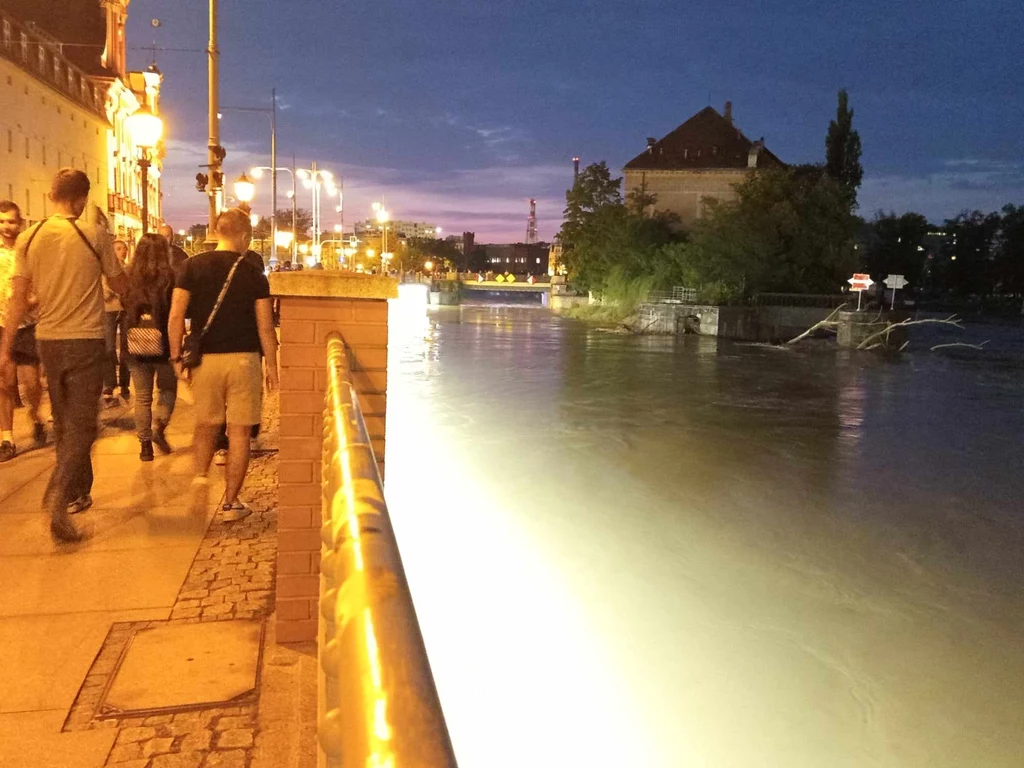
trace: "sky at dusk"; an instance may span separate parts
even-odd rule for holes
[[[539,236],[547,241],[558,231],[575,153],[585,164],[605,160],[616,173],[654,137],[662,137],[709,103],[719,110],[731,99],[736,123],[750,138],[764,137],[768,148],[787,163],[824,161],[824,138],[840,87],[848,89],[863,147],[864,179],[860,212],[917,210],[938,221],[967,208],[996,209],[1007,203],[1024,204],[1024,85],[1018,69],[1024,14],[1020,0],[818,1],[692,0],[686,3],[644,0],[496,0],[347,0],[220,0],[223,106],[269,106],[271,87],[278,92],[279,165],[316,163],[344,177],[345,226],[370,215],[370,202],[383,198],[396,219],[434,222],[448,233],[476,231],[478,243],[523,240],[530,197],[538,199]],[[204,53],[157,51],[157,62],[165,76],[163,109],[168,122],[164,215],[177,229],[205,220],[206,198],[194,189],[194,176],[206,159],[206,62]],[[207,0],[131,0],[129,24],[130,65],[142,69],[151,60],[146,45],[203,50],[207,39]],[[252,164],[269,165],[269,119],[225,110],[221,128],[229,182]],[[263,183],[253,206],[257,212],[269,212],[269,184]],[[288,175],[279,175],[280,207],[287,207]],[[340,221],[332,208],[324,213],[325,229]],[[309,193],[299,189],[300,206],[309,208]]]

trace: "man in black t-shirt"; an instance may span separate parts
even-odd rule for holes
[[[191,257],[177,277],[169,323],[171,359],[180,378],[191,380],[195,397],[196,424],[193,443],[196,477],[193,483],[193,505],[204,508],[209,482],[207,476],[220,427],[226,423],[229,446],[226,467],[226,487],[221,509],[223,521],[239,520],[252,512],[238,497],[249,464],[251,427],[260,423],[262,398],[261,384],[264,379],[268,391],[278,386],[277,342],[273,324],[268,280],[245,257],[253,233],[248,215],[236,208],[221,212],[216,224],[217,250]],[[180,356],[186,316],[191,322],[191,334],[201,335],[201,364],[192,371],[182,369]],[[215,315],[218,298],[225,284],[229,286]],[[261,372],[261,351],[265,365],[265,377]],[[202,334],[212,314],[213,320]]]

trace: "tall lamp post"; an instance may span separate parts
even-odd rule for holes
[[[337,195],[338,191],[334,184],[334,176],[330,171],[318,168],[315,161],[310,169],[298,169],[297,175],[303,182],[304,187],[312,191],[313,237],[313,252],[318,258],[320,253],[321,213],[320,207],[322,191],[325,187],[330,198]]]
[[[127,128],[134,144],[140,151],[140,156],[137,162],[141,171],[142,201],[142,233],[146,234],[149,229],[149,185],[148,172],[151,165],[150,153],[157,145],[163,133],[163,121],[150,110],[148,106],[144,105],[134,113],[127,118]]]
[[[387,225],[390,218],[390,214],[383,204],[375,202],[371,205],[375,213],[376,219],[382,230],[382,254],[389,253],[387,246]]]

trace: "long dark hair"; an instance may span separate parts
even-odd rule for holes
[[[149,233],[142,236],[136,246],[130,269],[130,280],[126,301],[129,311],[136,315],[143,306],[148,305],[151,312],[160,313],[167,311],[169,296],[174,284],[174,274],[170,261],[170,247],[166,239],[159,235]]]

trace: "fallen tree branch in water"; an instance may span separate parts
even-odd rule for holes
[[[788,346],[794,344],[806,338],[815,332],[822,329],[836,332],[836,326],[838,326],[838,321],[834,319],[848,304],[844,303],[837,308],[825,319],[817,323],[801,334],[787,342]]]
[[[982,351],[984,350],[984,345],[988,343],[989,339],[979,344],[974,344],[961,342],[947,343],[931,346],[930,351],[935,351],[941,349],[957,347],[964,347]]]
[[[929,319],[912,320],[908,319],[897,323],[890,323],[882,330],[866,337],[855,349],[864,350],[873,348],[881,344],[887,344],[889,336],[894,329],[916,325],[931,324],[936,324],[951,325],[963,330],[962,320],[956,315],[952,315],[948,318],[944,319]]]

